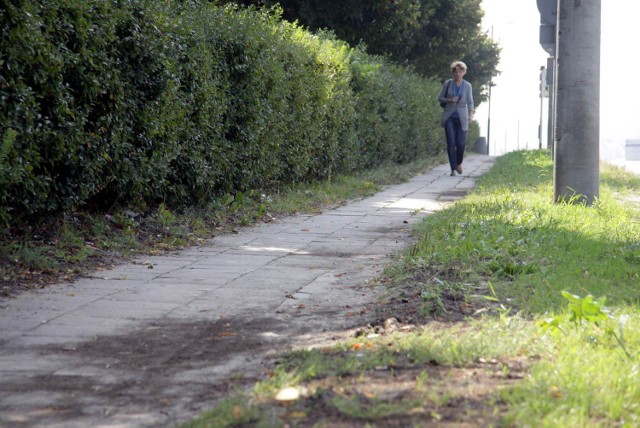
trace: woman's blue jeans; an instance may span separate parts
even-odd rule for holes
[[[466,135],[467,132],[462,130],[462,126],[459,117],[449,117],[445,122],[444,126],[447,143],[447,151],[450,164],[451,170],[455,170],[458,165],[462,164],[465,147]]]

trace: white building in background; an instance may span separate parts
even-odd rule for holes
[[[623,137],[601,139],[600,154],[600,161],[623,167],[631,172],[640,174],[640,137],[636,138],[625,138]]]
[[[625,150],[625,156],[624,167],[628,170],[637,174],[640,174],[640,138],[635,139],[627,139],[624,146]]]
[[[640,161],[640,139],[634,139],[632,140],[626,140],[625,145],[625,159],[628,161]]]

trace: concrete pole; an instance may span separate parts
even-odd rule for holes
[[[486,147],[487,155],[490,155],[490,141],[491,119],[491,97],[492,81],[492,77],[489,84],[488,95],[488,108],[487,129],[487,138]]]
[[[493,84],[492,79],[493,76],[490,76],[490,79],[488,91],[488,107],[487,130],[486,153],[486,154],[490,156],[490,144],[491,138],[490,140],[491,122],[491,93]],[[493,25],[491,28],[491,39],[493,42]]]
[[[557,106],[556,137],[554,171],[554,200],[558,202],[565,201],[584,202],[590,205],[599,197],[599,120],[600,55],[601,13],[601,0],[558,0]]]
[[[553,160],[555,155],[554,151],[555,143],[554,145],[555,137],[555,119],[556,113],[555,102],[556,98],[555,95],[557,83],[556,85],[556,61],[555,57],[549,57],[547,60],[547,78],[549,102],[548,111],[547,134],[547,144]]]
[[[543,130],[543,116],[544,98],[546,87],[545,79],[546,69],[544,66],[541,66],[540,71],[540,112],[538,132],[538,136],[539,142],[538,149],[542,149],[542,145],[543,137],[542,138]]]

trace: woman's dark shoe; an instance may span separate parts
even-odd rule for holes
[[[450,174],[450,176],[456,176],[456,171],[454,170],[452,170]]]
[[[456,167],[456,171],[460,174],[464,173],[463,172],[462,166],[461,164]]]

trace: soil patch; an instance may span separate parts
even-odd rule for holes
[[[491,362],[462,368],[433,365],[417,368],[396,367],[392,371],[384,369],[337,378],[330,378],[309,384],[309,388],[314,390],[313,394],[290,406],[281,406],[279,418],[294,426],[359,427],[373,426],[396,427],[418,426],[425,427],[462,427],[499,426],[506,407],[499,397],[499,391],[516,383],[524,374],[522,365],[515,363],[509,364],[520,369],[510,371],[508,377],[503,369],[506,363]],[[420,379],[427,379],[424,385]]]
[[[0,406],[0,411],[13,426],[32,426],[35,421],[51,426],[70,426],[68,421],[76,421],[79,426],[99,419],[126,426],[171,426],[191,419],[220,400],[239,390],[250,387],[269,370],[275,357],[309,334],[316,343],[327,344],[349,333],[322,333],[322,328],[312,321],[305,327],[283,319],[265,317],[191,321],[165,320],[148,324],[135,330],[118,335],[98,337],[94,340],[75,344],[48,345],[36,348],[37,352],[48,358],[64,357],[69,368],[56,373],[4,381],[0,389],[1,396],[16,398]],[[56,404],[46,409],[32,410],[38,407],[37,403],[20,402],[20,397],[33,397],[35,393],[57,398]]]
[[[39,351],[50,358],[59,355],[74,362],[73,367],[55,375],[35,376],[15,382],[3,382],[2,389],[4,394],[23,394],[36,391],[52,396],[60,396],[59,404],[49,409],[48,422],[62,424],[66,421],[113,414],[123,421],[136,415],[147,414],[146,421],[140,425],[158,423],[167,424],[186,419],[201,409],[211,406],[216,400],[225,396],[233,389],[255,382],[254,376],[260,371],[258,355],[263,355],[281,343],[271,335],[264,336],[264,332],[282,332],[287,328],[282,322],[274,319],[258,319],[250,320],[222,319],[216,321],[182,322],[170,321],[156,322],[122,335],[99,337],[92,341],[69,345],[44,346]]]

